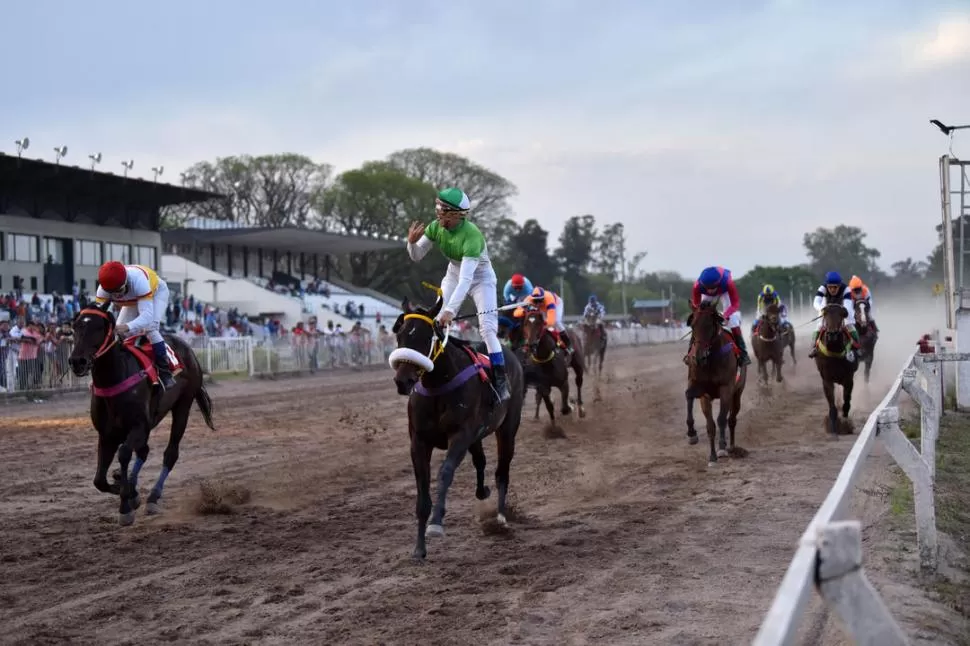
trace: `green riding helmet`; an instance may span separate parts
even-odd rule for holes
[[[437,202],[443,209],[464,212],[469,210],[470,206],[470,202],[468,197],[461,189],[450,187],[440,191],[437,196]]]

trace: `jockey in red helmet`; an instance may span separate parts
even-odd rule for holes
[[[109,261],[102,265],[98,273],[98,288],[96,294],[96,303],[101,305],[107,302],[120,305],[121,310],[116,320],[116,332],[123,336],[146,335],[152,345],[159,378],[164,388],[171,388],[175,383],[170,367],[165,343],[159,329],[169,302],[169,290],[166,283],[150,268],[140,265],[126,265],[118,261]]]
[[[532,283],[520,273],[515,273],[505,285],[503,291],[504,300],[506,304],[521,302],[532,294],[534,288]]]
[[[722,316],[728,323],[735,341],[740,351],[740,365],[750,365],[750,360],[741,328],[740,303],[739,293],[735,285],[731,272],[725,268],[712,266],[704,269],[693,287],[691,299],[691,306],[696,311],[702,302],[717,300],[722,310]]]

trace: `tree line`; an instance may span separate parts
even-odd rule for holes
[[[684,316],[693,279],[670,271],[646,273],[639,269],[648,251],[629,248],[622,222],[599,222],[593,213],[569,217],[557,241],[550,241],[548,232],[535,218],[518,223],[509,202],[518,188],[507,179],[467,158],[423,147],[398,151],[379,161],[371,161],[335,176],[332,166],[295,153],[254,156],[234,156],[196,163],[182,175],[186,186],[225,194],[227,199],[163,208],[162,228],[179,228],[195,216],[265,227],[293,226],[331,231],[354,230],[367,235],[404,236],[412,220],[428,221],[433,215],[433,199],[439,187],[459,186],[473,199],[473,221],[484,231],[500,285],[514,272],[522,272],[534,282],[562,292],[569,314],[580,313],[590,293],[596,293],[611,313],[622,313],[624,286],[628,308],[635,299],[673,298],[675,316]],[[924,262],[907,258],[891,264],[891,275],[878,268],[879,251],[865,244],[866,233],[856,226],[841,225],[832,229],[818,228],[802,237],[808,261],[794,266],[758,266],[735,280],[745,299],[754,297],[764,283],[773,284],[787,301],[791,293],[810,295],[826,271],[835,268],[847,277],[857,273],[871,285],[916,285],[942,279],[942,242]],[[428,298],[421,281],[438,282],[443,272],[439,262],[412,263],[404,252],[393,251],[335,256],[331,270],[337,277],[397,297]]]

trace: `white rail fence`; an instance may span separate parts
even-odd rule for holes
[[[942,373],[944,362],[970,360],[970,353],[911,354],[883,400],[868,418],[828,495],[800,539],[796,551],[754,642],[754,646],[778,646],[795,643],[799,625],[813,589],[817,591],[826,605],[838,614],[856,644],[892,646],[910,643],[877,592],[869,582],[862,567],[862,530],[859,521],[844,519],[854,485],[877,436],[913,484],[918,548],[921,568],[930,572],[937,568],[938,548],[934,501],[936,445],[944,399]],[[901,430],[898,397],[905,390],[920,407],[920,446],[919,451]]]
[[[315,340],[291,335],[282,339],[256,339],[252,337],[196,337],[188,340],[205,371],[214,375],[238,375],[250,377],[346,368],[386,365],[388,354],[397,346],[394,337],[389,335],[382,339],[373,333],[364,335],[322,336]],[[0,348],[0,394],[34,396],[45,392],[79,390],[88,387],[89,378],[76,378],[68,367],[67,360],[72,349],[70,343],[61,343],[28,355],[14,351],[7,347]],[[609,347],[666,343],[679,340],[684,334],[684,328],[647,326],[640,328],[609,329]],[[477,330],[463,335],[470,340],[478,340]]]

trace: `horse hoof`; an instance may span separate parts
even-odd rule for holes
[[[476,491],[476,498],[479,500],[485,500],[489,498],[491,494],[491,490],[488,486],[484,486],[480,491]]]
[[[444,537],[444,530],[442,525],[434,524],[428,524],[426,530],[426,537]]]
[[[140,496],[136,493],[134,497],[129,500],[129,504],[133,510],[137,510],[141,505]]]
[[[160,505],[156,502],[148,502],[146,508],[146,514],[151,515],[157,515],[162,513],[162,509]]]
[[[688,437],[688,441],[690,445],[694,445],[698,444],[699,440],[698,436],[696,435],[691,435],[689,436]]]
[[[500,525],[504,526],[507,525],[507,520],[504,514],[499,513],[496,517],[496,522]]]
[[[426,550],[416,549],[412,552],[412,560],[419,562],[424,562],[427,554]]]
[[[128,526],[132,525],[135,521],[135,513],[133,512],[119,514],[119,526]]]
[[[579,410],[578,415],[581,419],[586,417],[586,413],[584,409],[585,408],[580,407]]]
[[[718,450],[717,454],[719,458],[729,457],[728,456],[728,452],[727,450],[722,448]]]
[[[716,460],[713,461],[709,460],[708,465],[709,469],[711,467],[716,467],[718,464]]]

